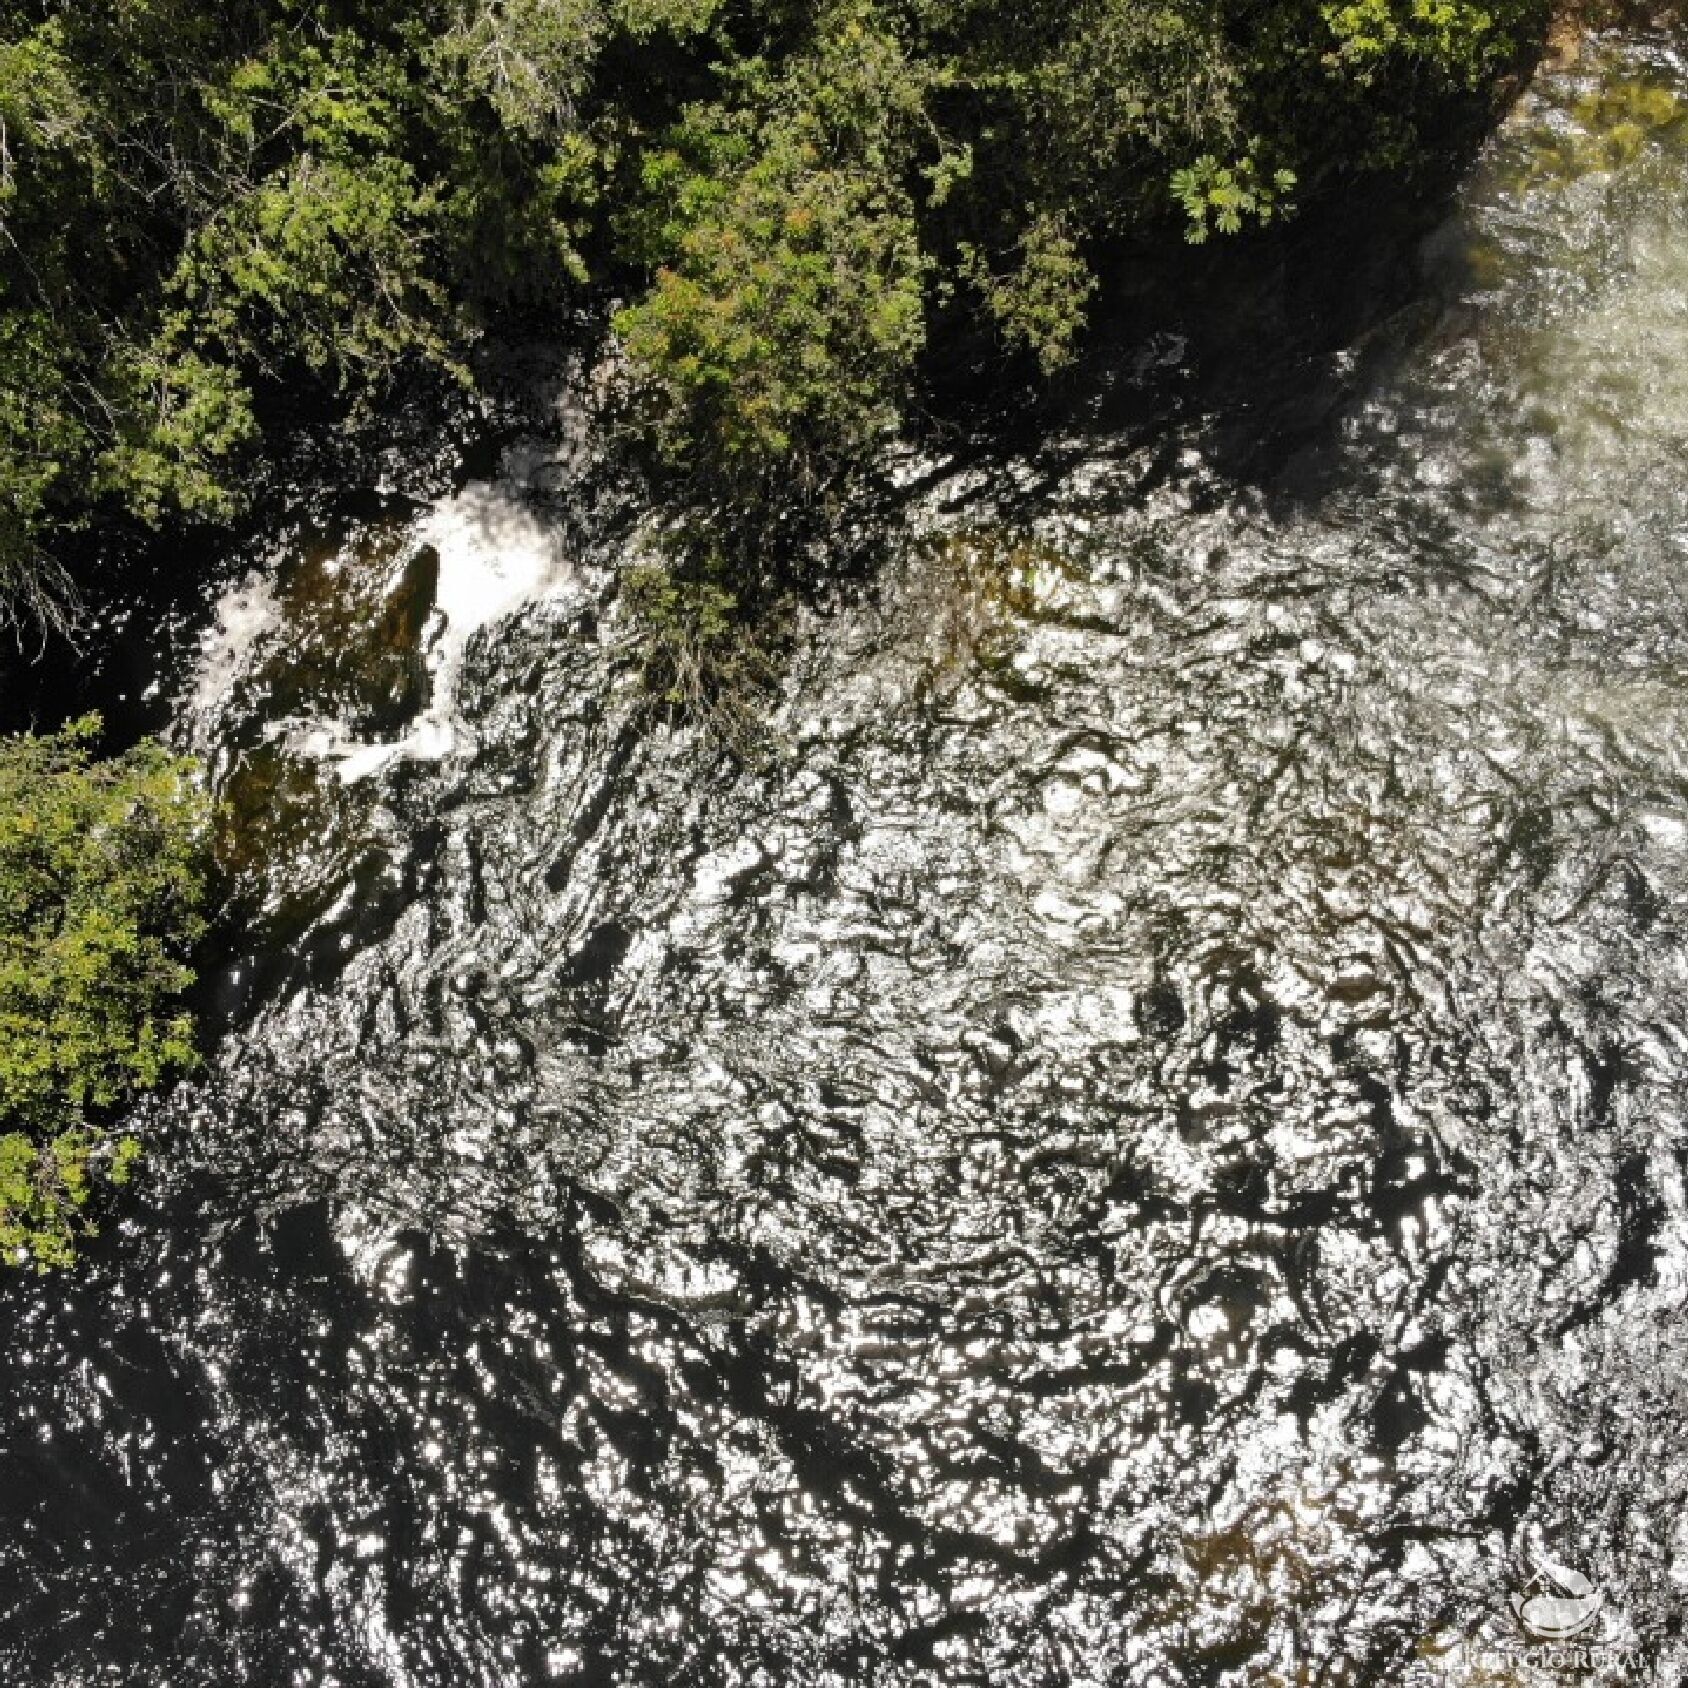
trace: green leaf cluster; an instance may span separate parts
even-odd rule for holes
[[[1297,179],[1293,171],[1281,167],[1266,178],[1250,156],[1225,166],[1212,155],[1205,155],[1173,174],[1171,191],[1183,206],[1189,221],[1185,237],[1193,244],[1205,243],[1211,233],[1236,234],[1251,220],[1262,225],[1270,222],[1280,202],[1294,190]]]
[[[1096,255],[1150,238],[1244,233],[1359,172],[1408,168],[1443,145],[1453,116],[1479,108],[1546,24],[1547,0],[440,0],[85,0],[0,0],[0,603],[101,519],[227,518],[238,506],[245,456],[308,401],[353,426],[372,426],[386,396],[422,369],[470,382],[476,344],[490,329],[587,321],[612,298],[631,416],[680,495],[752,522],[846,481],[897,424],[953,329],[984,330],[1029,368],[1051,375],[1076,357],[1096,291]]]
[[[79,1237],[92,1231],[89,1207],[100,1184],[125,1182],[139,1145],[111,1133],[106,1123],[119,1103],[195,1062],[191,1022],[178,1000],[192,979],[188,955],[202,928],[203,853],[209,816],[191,764],[149,742],[104,761],[91,754],[98,723],[91,717],[50,736],[0,739],[0,1260],[46,1268],[68,1262]]]
[[[689,111],[642,173],[658,222],[644,237],[661,256],[650,292],[616,318],[650,430],[667,462],[713,479],[726,497],[756,502],[816,489],[836,459],[864,456],[897,423],[897,400],[924,342],[924,288],[927,268],[911,199],[893,166],[899,150],[894,130],[919,116],[919,78],[894,47],[853,16],[842,21],[817,54],[762,91],[766,113],[748,121],[741,108],[717,105]]]

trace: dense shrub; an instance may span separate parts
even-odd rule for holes
[[[302,388],[363,416],[405,372],[430,364],[466,380],[473,342],[513,307],[563,320],[589,299],[617,296],[633,414],[677,488],[759,518],[769,500],[805,499],[872,452],[906,405],[936,323],[972,316],[1047,374],[1071,359],[1082,337],[1098,244],[1158,230],[1195,239],[1247,229],[1355,172],[1405,169],[1444,143],[1451,116],[1477,110],[1545,25],[1545,0],[542,0],[234,0],[214,8],[189,0],[0,1],[0,590],[39,577],[69,531],[116,507],[153,521],[177,508],[215,515],[234,508],[241,456],[262,438],[267,395]]]
[[[0,1260],[49,1267],[71,1259],[78,1236],[92,1230],[88,1209],[100,1181],[124,1182],[138,1146],[107,1129],[112,1110],[132,1094],[193,1063],[191,1024],[177,1001],[192,977],[187,956],[200,930],[201,856],[207,812],[187,764],[149,743],[109,760],[96,760],[89,749],[97,724],[90,718],[51,736],[0,739]]]

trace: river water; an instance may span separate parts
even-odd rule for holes
[[[208,1070],[147,1114],[150,1183],[72,1276],[6,1285],[8,1383],[0,1407],[0,1678],[21,1688],[598,1684],[1206,1684],[1680,1682],[1688,1673],[1688,1210],[1688,66],[1666,42],[1630,38],[1542,74],[1371,318],[1328,343],[1258,348],[1276,388],[1262,403],[1245,367],[1152,432],[1078,422],[1031,454],[909,459],[898,540],[877,578],[809,617],[746,758],[640,709],[591,443],[554,428],[434,506],[283,548],[227,591],[174,692],[173,735],[206,754],[229,810],[230,958],[207,979]],[[1573,1667],[1512,1616],[1544,1556],[1600,1600]],[[1099,389],[1177,391],[1190,349],[1170,331],[1124,356]]]

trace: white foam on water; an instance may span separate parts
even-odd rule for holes
[[[283,615],[269,576],[256,568],[218,599],[215,623],[203,634],[189,709],[194,718],[202,718],[216,710],[233,685],[249,665],[252,652],[261,639],[280,624]]]
[[[321,751],[347,784],[364,779],[399,760],[438,761],[450,754],[456,743],[454,712],[458,680],[469,637],[558,587],[570,574],[560,531],[536,514],[512,481],[473,482],[433,507],[417,526],[416,543],[434,547],[439,559],[433,635],[428,655],[432,681],[430,704],[397,742],[373,743],[344,736]]]
[[[418,520],[392,583],[395,587],[409,559],[423,546],[433,546],[439,560],[435,607],[422,637],[431,679],[430,702],[396,741],[362,739],[341,722],[316,716],[272,721],[264,734],[300,754],[331,765],[346,784],[368,778],[400,760],[437,762],[452,753],[457,741],[455,706],[464,653],[472,635],[544,596],[572,577],[560,531],[532,508],[515,479],[473,482],[437,503]],[[215,624],[204,639],[191,699],[194,714],[213,717],[268,637],[284,624],[285,612],[268,573],[256,569],[220,600]]]
[[[559,530],[545,523],[523,499],[512,482],[475,482],[435,506],[418,527],[418,542],[434,545],[440,558],[437,604],[448,624],[442,648],[460,651],[469,634],[500,619],[559,583],[568,571]]]

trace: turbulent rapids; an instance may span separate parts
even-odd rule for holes
[[[7,1288],[13,1370],[0,1415],[0,1478],[16,1522],[0,1545],[0,1675],[21,1685],[951,1684],[1545,1683],[1567,1679],[1514,1613],[1538,1559],[1567,1567],[1609,1659],[1578,1679],[1679,1681],[1688,1670],[1688,1194],[1688,64],[1645,41],[1604,45],[1539,78],[1415,258],[1400,305],[1337,348],[1300,358],[1150,434],[1079,428],[1021,457],[910,463],[896,555],[798,640],[752,759],[640,709],[590,451],[544,430],[440,505],[271,560],[227,592],[180,687],[173,732],[214,767],[246,940],[207,987],[218,1040],[205,1074],[147,1117],[152,1187],[75,1276]],[[1181,347],[1169,337],[1117,380],[1178,385]]]

